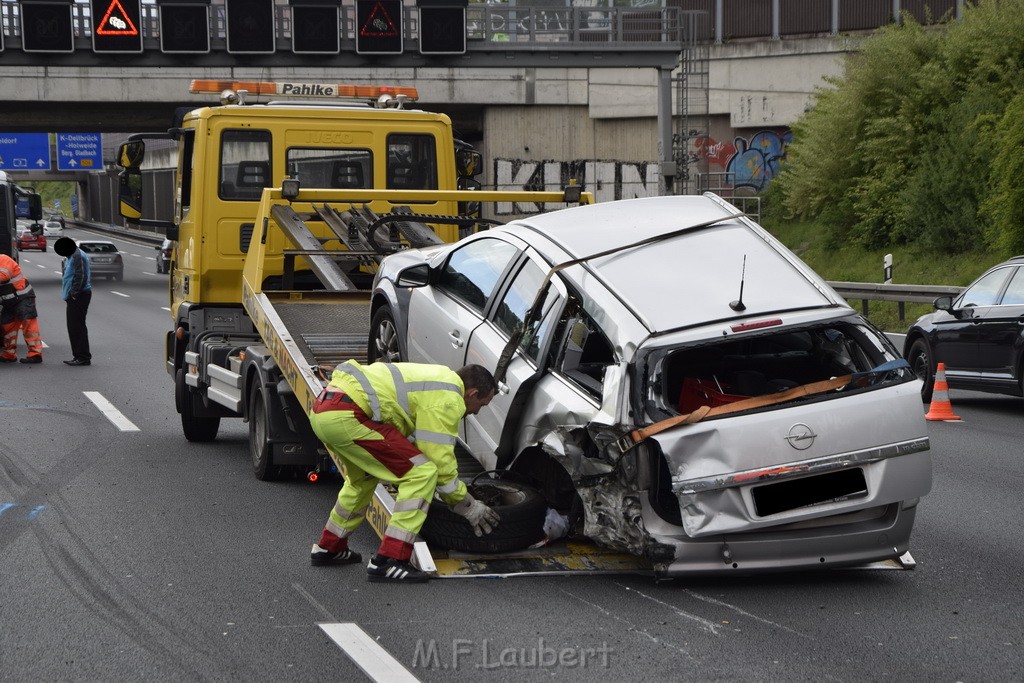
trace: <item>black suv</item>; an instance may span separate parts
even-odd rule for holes
[[[1024,256],[1016,256],[988,270],[957,296],[941,296],[934,301],[935,311],[919,318],[908,330],[904,347],[904,356],[909,361],[918,377],[923,380],[922,397],[926,402],[931,400],[937,363],[944,363],[946,380],[950,388],[966,389],[1019,396],[1024,396],[1022,385],[1022,352],[1024,348]]]

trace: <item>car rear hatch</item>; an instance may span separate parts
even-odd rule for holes
[[[887,342],[854,315],[842,320],[735,337],[716,343],[696,343],[651,354],[648,367],[660,381],[649,386],[661,388],[648,402],[648,411],[659,415],[688,414],[702,407],[743,407],[751,396],[763,397],[762,406],[710,417],[665,431],[652,438],[667,464],[668,481],[663,481],[678,501],[680,522],[688,536],[744,532],[914,499],[930,491],[931,473],[926,426],[921,409],[918,384]],[[849,375],[854,379],[848,386],[781,402],[771,400],[790,389]]]

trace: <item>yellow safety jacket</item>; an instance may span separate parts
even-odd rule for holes
[[[458,433],[459,422],[465,415],[464,385],[458,374],[446,366],[414,363],[374,363],[365,366],[351,360],[336,367],[329,385],[344,392],[374,421],[393,425],[405,436],[411,438],[415,446],[436,466],[438,473],[437,493],[450,506],[462,500],[466,494],[465,484],[458,479],[457,461],[454,449]]]

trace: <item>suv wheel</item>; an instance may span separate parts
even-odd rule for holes
[[[907,359],[916,376],[923,381],[921,392],[922,401],[926,403],[930,402],[934,386],[934,371],[932,357],[928,344],[924,339],[917,339],[912,343]]]

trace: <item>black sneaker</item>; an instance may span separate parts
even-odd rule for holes
[[[336,553],[332,553],[322,548],[317,544],[313,544],[310,558],[312,566],[339,565],[359,563],[363,560],[360,554],[349,549]]]
[[[419,583],[427,582],[430,578],[428,574],[413,567],[410,562],[379,556],[373,556],[367,566],[368,580],[372,582],[396,582]]]

